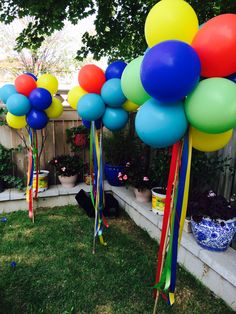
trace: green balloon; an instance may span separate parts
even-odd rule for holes
[[[127,99],[139,105],[143,105],[143,103],[147,101],[150,97],[143,88],[140,77],[140,72],[141,64],[143,60],[143,56],[141,56],[133,60],[126,66],[121,78],[121,84],[122,90]]]
[[[188,96],[185,102],[185,109],[187,118],[192,126],[201,131],[208,133],[220,133],[225,132],[236,126],[236,85],[231,81],[227,79],[223,78],[210,78],[204,80],[200,82],[192,93]]]

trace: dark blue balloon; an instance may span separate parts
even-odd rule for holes
[[[108,66],[105,72],[106,79],[108,80],[114,78],[121,78],[123,72],[127,64],[123,61],[122,61],[116,60],[118,61],[115,61]]]
[[[102,126],[102,118],[99,119],[95,121],[95,126],[97,130],[101,128]],[[90,129],[91,125],[91,122],[86,120],[82,119],[82,122],[85,127],[89,129]]]
[[[234,82],[235,84],[236,82],[236,72],[226,77],[228,79]]]
[[[38,110],[44,110],[48,108],[51,105],[52,101],[52,97],[49,91],[43,88],[36,88],[30,93],[29,98],[29,99],[33,107]]]
[[[160,43],[151,48],[145,55],[141,67],[141,80],[144,88],[149,95],[158,100],[164,102],[174,102],[180,100],[191,92],[195,87],[199,80],[201,67],[200,61],[198,56],[194,49],[189,45],[183,42],[175,40],[169,40]]]
[[[33,74],[29,72],[24,72],[24,74],[26,74],[30,76],[36,81],[37,81],[37,77]]]
[[[35,109],[33,109],[28,113],[27,118],[27,122],[30,127],[35,130],[40,130],[44,128],[47,124],[48,122],[48,118],[45,112],[44,111],[40,111]]]

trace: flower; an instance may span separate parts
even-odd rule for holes
[[[61,169],[64,173],[66,169],[66,167],[63,167]]]
[[[56,158],[54,161],[55,164],[59,162],[58,161]]]
[[[128,178],[127,174],[126,176],[125,174],[123,177],[124,178],[122,179],[126,181]]]
[[[146,176],[144,176],[143,179],[143,181],[147,181],[145,182],[149,181],[149,178]]]
[[[130,167],[131,163],[130,165],[130,162],[127,162],[126,165],[126,167]]]
[[[122,173],[120,171],[118,174],[118,178],[122,177]]]

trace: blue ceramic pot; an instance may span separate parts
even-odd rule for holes
[[[124,185],[124,181],[120,181],[118,177],[119,172],[124,173],[125,169],[125,166],[114,166],[107,164],[105,164],[104,168],[105,176],[109,184],[113,186],[122,186]]]
[[[214,221],[209,218],[203,218],[201,222],[196,222],[191,218],[191,225],[193,234],[195,239],[200,246],[208,250],[213,251],[226,251],[229,246],[236,232],[236,218],[231,220],[218,220]]]

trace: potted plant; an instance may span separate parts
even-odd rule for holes
[[[51,165],[55,167],[58,177],[58,178],[62,185],[66,188],[70,188],[74,187],[77,180],[78,176],[82,170],[83,164],[83,163],[79,156],[77,155],[72,156],[68,155],[61,155],[53,158],[49,163]]]
[[[149,154],[145,154],[145,149],[142,154],[140,153],[135,156],[136,157],[131,158],[129,162],[127,162],[123,173],[121,171],[118,175],[118,179],[122,182],[123,182],[127,185],[132,187],[137,201],[144,203],[149,201],[151,197],[151,190],[150,192],[151,184],[150,178],[149,161],[149,157],[148,159]]]
[[[86,184],[88,183],[89,179],[89,175],[88,170],[90,169],[86,166],[85,159],[86,161],[85,153],[86,155],[86,150],[89,146],[89,129],[83,125],[79,125],[81,126],[66,129],[66,132],[67,142],[70,146],[70,150],[77,155],[83,160],[84,166],[82,170],[82,176]]]
[[[106,162],[104,168],[105,175],[107,180],[110,185],[115,186],[120,186],[124,185],[124,181],[118,179],[118,173],[125,173],[125,166],[127,162],[128,162],[135,152],[136,148],[136,139],[132,136],[123,130],[122,131],[112,132],[108,132],[104,137],[103,142],[103,146],[105,154],[105,158]]]
[[[167,148],[163,149],[159,149],[154,152],[154,157],[152,158],[151,167],[151,182],[152,190],[151,188],[152,196],[152,211],[161,215],[165,214],[164,213],[165,202],[166,196],[166,190],[168,178],[170,164],[171,156],[170,150]]]
[[[217,194],[211,190],[200,194],[199,195],[195,194],[195,198],[193,198],[189,201],[188,210],[191,216],[191,225],[193,234],[195,239],[200,246],[206,249],[213,251],[225,251],[229,246],[236,232],[236,205],[235,201],[228,202],[223,196]]]

